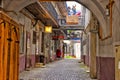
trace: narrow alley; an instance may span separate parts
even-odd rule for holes
[[[120,0],[0,0],[0,80],[94,80],[120,80],[120,33],[119,35],[120,29]]]
[[[35,68],[29,71],[25,71],[21,73],[20,74],[20,80],[92,80],[94,79],[90,79],[89,75],[86,71],[85,66],[81,63],[77,63],[80,61],[77,59],[65,59],[57,61],[56,61],[52,63],[48,64],[47,64],[45,68]]]

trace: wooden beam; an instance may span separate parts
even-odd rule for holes
[[[45,12],[56,25],[58,25],[57,21],[53,18],[52,17],[41,4],[38,2],[38,3],[42,8]]]
[[[71,0],[38,0],[41,1],[73,1]]]

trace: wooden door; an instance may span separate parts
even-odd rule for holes
[[[9,52],[10,54],[9,50],[10,48],[9,44],[10,46],[10,42],[8,41],[10,32],[9,27],[9,23],[5,22],[4,25],[4,35],[5,33],[4,38],[3,52],[4,55],[3,56],[3,80],[9,80],[9,75],[8,77],[9,73],[8,70],[9,72],[9,65],[10,67],[9,58],[10,60],[9,56],[10,58]]]
[[[116,46],[115,49],[116,49],[115,53],[116,51],[115,56],[115,80],[120,80],[120,46]]]
[[[1,78],[0,76],[0,79],[1,80],[3,80],[3,51],[4,41],[4,25],[3,20],[0,19],[0,75],[1,77],[2,76]]]
[[[18,49],[19,51],[19,44],[18,37],[19,39],[18,33],[18,29],[14,26],[10,26],[10,41],[11,41],[9,46],[10,48],[10,57],[9,62],[10,60],[9,64],[10,62],[9,73],[9,80],[17,80],[18,78],[18,72],[19,74],[18,67],[18,62],[19,56],[18,58],[19,53]]]
[[[18,63],[19,65],[19,27],[14,24],[12,20],[8,20],[11,19],[5,15],[0,13],[0,80],[18,80],[19,67]],[[2,18],[1,16],[2,14]]]

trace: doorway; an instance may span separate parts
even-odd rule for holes
[[[115,80],[120,80],[120,44],[119,46],[115,46]]]

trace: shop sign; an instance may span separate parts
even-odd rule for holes
[[[52,38],[53,40],[64,39],[64,36],[52,36]]]
[[[79,20],[77,15],[69,15],[71,16],[67,15],[66,18],[66,23],[69,24],[78,24],[78,22]]]

